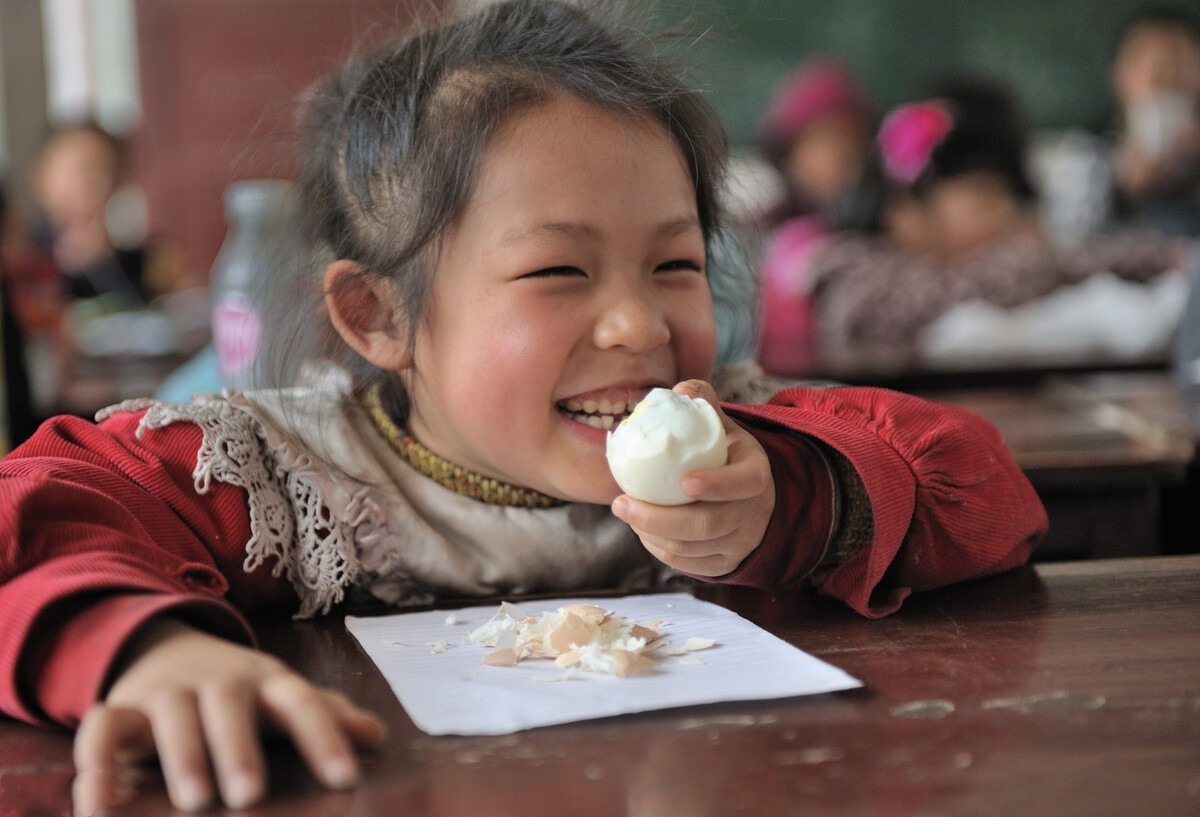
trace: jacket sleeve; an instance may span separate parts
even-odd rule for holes
[[[172,615],[233,640],[249,643],[253,636],[239,609],[283,599],[287,581],[271,576],[270,566],[245,575],[240,566],[250,531],[245,490],[214,482],[203,497],[191,478],[202,435],[197,425],[179,422],[139,439],[135,431],[142,415],[125,413],[97,425],[78,418],[55,418],[0,463],[0,621],[0,711],[23,720],[76,725],[86,708],[103,696],[109,670],[125,641],[152,616]]]
[[[910,593],[1004,571],[1025,563],[1049,526],[1044,507],[993,426],[970,411],[883,389],[859,387],[791,388],[776,394],[767,405],[731,407],[729,411],[761,439],[774,435],[804,435],[820,442],[849,464],[860,481],[866,509],[843,503],[837,524],[848,525],[850,514],[869,514],[869,533],[863,546],[843,561],[824,559],[819,555],[825,544],[813,539],[813,525],[801,526],[803,540],[773,520],[765,540],[737,572],[752,570],[754,560],[779,560],[779,550],[806,553],[809,565],[819,562],[809,577],[821,593],[838,598],[866,617],[879,617],[895,612]],[[804,507],[811,477],[794,480],[788,471],[812,472],[812,464],[787,465],[773,460],[778,506]]]

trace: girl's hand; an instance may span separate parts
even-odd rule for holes
[[[775,487],[767,455],[754,437],[727,417],[721,410],[711,385],[698,379],[677,384],[673,391],[693,397],[702,397],[716,408],[727,435],[729,459],[725,466],[693,472],[684,478],[681,486],[684,493],[698,501],[689,505],[663,506],[640,501],[624,493],[613,502],[613,513],[631,526],[652,555],[673,568],[696,576],[717,577],[733,571],[761,543],[774,509]]]
[[[353,747],[377,744],[385,736],[382,722],[335,691],[316,687],[272,657],[206,634],[170,619],[151,623],[135,640],[127,663],[103,703],[93,706],[81,723],[73,745],[77,775],[74,787],[74,812],[88,815],[128,800],[133,794],[129,785],[129,766],[158,755],[172,805],[183,811],[197,811],[222,801],[231,808],[243,808],[261,800],[266,790],[266,766],[258,733],[260,721],[288,735],[317,778],[330,788],[343,789],[357,784],[360,768]]]

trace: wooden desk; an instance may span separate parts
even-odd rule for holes
[[[891,619],[871,622],[810,594],[786,599],[738,588],[704,588],[700,595],[726,605],[776,634],[856,675],[867,684],[863,690],[790,700],[680,709],[535,730],[503,737],[431,737],[418,732],[338,619],[307,623],[280,622],[262,632],[267,648],[380,712],[389,722],[391,737],[366,760],[366,780],[356,792],[337,794],[319,790],[290,751],[276,746],[272,756],[273,798],[250,815],[370,817],[400,813],[417,817],[586,816],[610,817],[832,815],[1128,817],[1200,814],[1200,556],[1045,564],[923,595]],[[4,815],[65,813],[70,775],[69,737],[0,722],[0,813]],[[172,814],[159,785],[116,815]]]
[[[984,388],[921,391],[922,396],[959,405],[983,416],[995,424],[1047,507],[1052,529],[1035,556],[1039,559],[1096,558],[1157,554],[1164,541],[1161,526],[1164,489],[1183,483],[1196,456],[1196,433],[1189,410],[1167,371],[1142,371],[1047,377],[1031,383]]]

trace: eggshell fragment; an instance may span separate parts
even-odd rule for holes
[[[659,632],[594,605],[579,604],[565,606],[538,616],[528,616],[514,605],[503,605],[490,621],[468,634],[465,642],[495,647],[483,659],[488,665],[511,666],[526,658],[538,657],[552,659],[561,668],[576,668],[623,677],[652,669],[653,663],[647,654],[662,642]]]
[[[545,635],[545,642],[548,652],[559,653],[569,652],[573,646],[589,643],[595,631],[595,627],[576,614],[568,612],[563,615],[560,623]]]
[[[623,491],[637,499],[662,505],[680,505],[695,501],[682,492],[680,484],[685,476],[694,471],[721,466],[727,462],[726,436],[717,412],[706,400],[678,394],[668,389],[656,388],[651,391],[607,437],[606,456],[614,478]]]
[[[511,648],[502,648],[493,650],[485,654],[483,660],[485,664],[497,666],[513,666],[519,661],[516,652]]]

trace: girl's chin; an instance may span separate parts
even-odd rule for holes
[[[572,420],[567,415],[560,413],[563,428],[574,442],[559,450],[559,454],[574,462],[562,462],[565,471],[558,471],[559,479],[547,474],[555,490],[545,492],[568,502],[607,505],[622,493],[609,471],[605,454],[608,430]]]
[[[610,505],[614,499],[622,493],[605,465],[602,470],[586,474],[576,473],[572,478],[555,482],[552,491],[545,491],[547,494],[571,503]]]

